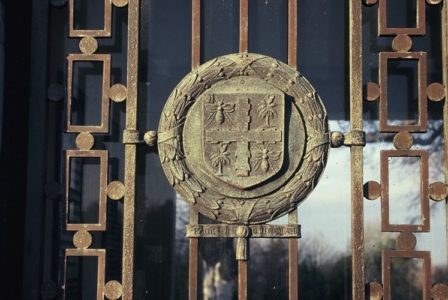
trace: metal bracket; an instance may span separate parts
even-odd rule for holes
[[[149,131],[145,133],[143,141],[139,139],[140,134],[139,131],[130,129],[125,129],[123,132],[123,144],[141,144],[145,143],[149,146],[151,147],[156,145],[157,141],[157,132],[155,131]]]
[[[338,132],[332,132],[331,135],[331,147],[333,148],[337,148],[343,146],[341,145],[348,146],[365,146],[366,142],[365,136],[365,132],[363,131],[352,131],[344,133]]]

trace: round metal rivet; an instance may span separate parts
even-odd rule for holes
[[[369,181],[364,184],[363,189],[364,193],[364,197],[368,199],[369,200],[374,200],[378,198],[381,194],[381,186],[378,182],[374,181]]]
[[[430,5],[436,5],[441,3],[443,1],[441,0],[426,0],[426,2]]]
[[[156,145],[157,137],[157,132],[155,131],[149,131],[144,134],[144,140],[147,145],[151,147]]]
[[[123,292],[121,283],[115,280],[108,281],[104,288],[104,295],[105,295],[107,299],[113,300],[118,299],[122,296],[122,292]]]
[[[94,145],[94,139],[93,135],[88,132],[82,132],[77,136],[76,141],[76,143],[77,147],[81,150],[90,150]]]
[[[125,186],[119,181],[114,181],[110,183],[107,188],[107,195],[113,200],[119,200],[123,198],[125,193]]]
[[[75,246],[79,249],[85,249],[89,247],[92,243],[92,236],[90,233],[85,230],[81,230],[77,232],[76,232],[73,238],[73,242]]]
[[[440,283],[436,284],[432,287],[431,294],[432,299],[437,300],[448,300],[448,285],[442,284],[443,283]]]
[[[118,7],[123,7],[127,5],[128,5],[129,0],[112,0],[113,4]]]
[[[124,101],[127,97],[127,89],[124,85],[120,84],[116,84],[112,86],[109,91],[109,96],[112,101],[116,102],[120,102]]]
[[[405,52],[409,51],[412,47],[412,40],[408,35],[404,34],[398,34],[394,39],[392,43],[392,47],[394,51],[399,52]]]
[[[436,201],[440,201],[446,199],[448,196],[448,190],[446,184],[445,184],[442,182],[436,182],[429,185],[429,194],[431,199]]]
[[[335,148],[342,146],[345,138],[344,139],[344,135],[340,132],[332,132],[331,135],[331,146]]]
[[[368,298],[374,300],[378,300],[382,299],[383,295],[384,295],[383,288],[381,284],[377,282],[370,282],[368,285],[369,294],[370,294]]]
[[[406,132],[402,131],[395,135],[394,140],[393,138],[393,143],[397,150],[409,150],[412,146],[414,141],[412,135],[408,132]]]
[[[417,242],[417,240],[415,236],[412,232],[402,232],[397,238],[397,247],[401,250],[413,250]]]
[[[427,87],[426,92],[427,96],[431,101],[435,101],[435,102],[443,100],[445,97],[445,89],[443,85],[439,83],[432,83]]]
[[[55,84],[51,84],[47,89],[47,96],[49,100],[54,101],[59,101],[64,98],[65,92],[65,90],[63,86],[57,83]]]
[[[79,44],[79,48],[82,53],[85,54],[93,54],[98,48],[98,43],[96,39],[92,37],[88,36],[82,38]]]
[[[373,82],[368,82],[365,86],[365,91],[364,98],[368,101],[374,101],[378,99],[380,95],[380,89],[379,85]]]

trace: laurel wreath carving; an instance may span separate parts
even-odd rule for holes
[[[302,75],[290,67],[272,58],[255,54],[233,54],[217,58],[201,66],[186,76],[178,85],[169,97],[164,109],[159,126],[158,140],[159,154],[166,176],[171,184],[185,200],[195,209],[207,217],[226,223],[236,224],[256,224],[268,222],[293,210],[307,197],[317,184],[325,165],[329,149],[329,143],[328,124],[326,112],[321,100],[314,89]],[[291,178],[281,187],[267,196],[251,199],[239,199],[222,196],[204,186],[189,170],[185,162],[182,141],[182,132],[186,115],[190,107],[203,92],[219,82],[232,78],[238,76],[249,76],[259,78],[276,87],[293,98],[294,103],[304,118],[307,140],[301,165]]]

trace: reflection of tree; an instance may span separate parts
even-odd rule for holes
[[[422,274],[421,259],[393,258],[391,261],[390,272],[391,299],[408,299],[413,300],[422,299]],[[366,279],[366,283],[373,282],[382,283],[382,277],[381,273],[382,267],[382,250],[396,250],[396,233],[383,233],[371,224],[367,226],[365,231],[366,241],[365,247],[366,251],[365,261]]]
[[[299,240],[299,299],[351,299],[351,255],[347,252],[335,252],[331,246],[317,235],[311,238]],[[251,250],[248,273],[248,299],[288,299],[288,244],[287,239],[250,239],[250,250]],[[391,283],[392,299],[422,299],[422,265],[420,259],[391,259]],[[381,258],[382,250],[391,250],[396,249],[395,233],[382,233],[371,225],[367,225],[365,233],[366,243],[365,247],[366,251],[365,261],[366,283],[373,282],[382,283],[382,262]],[[188,287],[188,247],[175,247],[183,252],[176,251],[176,255],[182,262],[182,267],[177,265],[176,284],[176,299],[182,299],[186,298]],[[217,264],[208,266],[204,262],[204,271],[222,272],[225,266],[230,267],[236,260],[232,249],[232,255],[217,260]],[[437,283],[446,281],[446,271],[442,268],[435,268],[433,278]],[[232,284],[233,293],[230,295],[206,299],[236,299],[236,284]],[[234,273],[227,279],[235,282],[238,276]],[[219,254],[214,253],[212,257],[219,258]],[[202,277],[204,282],[210,278]],[[225,247],[231,247],[228,243]]]

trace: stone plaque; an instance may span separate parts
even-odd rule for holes
[[[320,177],[327,159],[329,148],[329,138],[326,112],[318,95],[305,78],[292,68],[272,58],[255,54],[234,54],[217,58],[201,66],[186,76],[175,89],[166,103],[159,126],[158,141],[160,159],[168,179],[176,190],[192,207],[210,218],[231,224],[256,224],[268,222],[293,210],[314,188]]]

